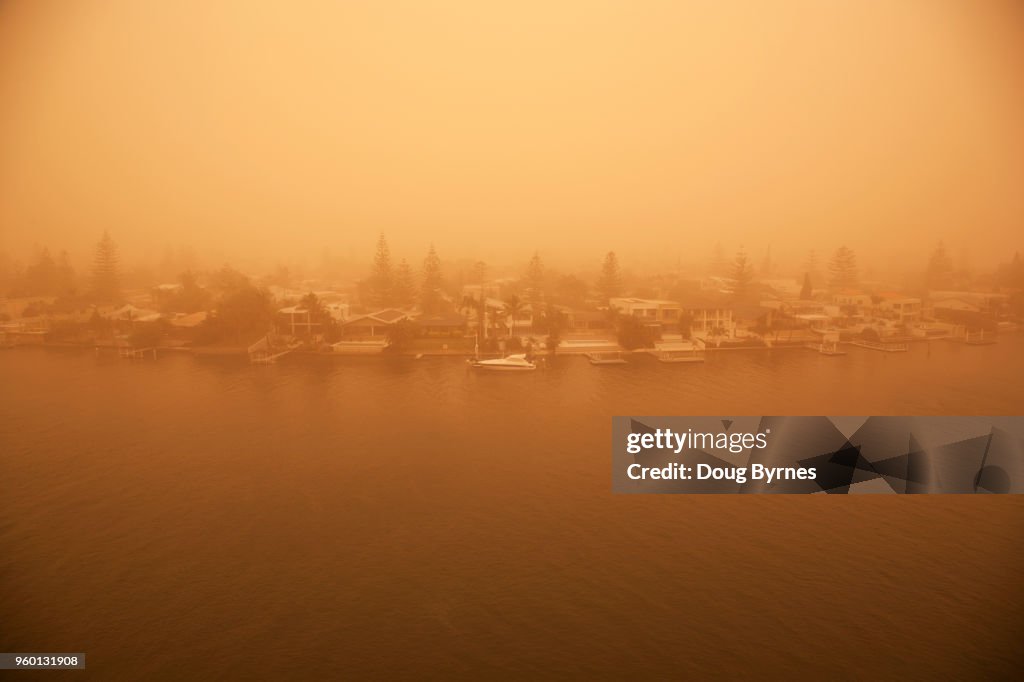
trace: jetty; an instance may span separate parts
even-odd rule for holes
[[[808,349],[813,350],[823,355],[830,356],[841,356],[846,354],[846,351],[839,349],[837,344],[833,343],[819,342],[808,342],[803,345]]]
[[[652,355],[660,362],[671,363],[697,363],[705,361],[704,352],[697,349],[695,344],[687,342],[668,342],[666,343],[658,343],[653,350],[647,351]]]
[[[997,343],[996,333],[989,331],[987,332],[983,329],[973,332],[966,332],[964,340],[967,345],[991,345]]]
[[[155,347],[140,348],[130,347],[118,347],[118,355],[121,359],[134,360],[140,360],[150,356],[154,361],[157,357],[157,348]]]
[[[847,353],[839,348],[839,342],[840,336],[838,332],[828,332],[823,335],[822,340],[815,342],[809,342],[805,343],[805,347],[809,349],[814,350],[820,354],[828,356],[840,356]]]
[[[627,360],[623,356],[622,351],[612,351],[608,352],[591,352],[585,354],[591,365],[616,365],[627,364]]]
[[[291,348],[275,348],[270,342],[268,334],[261,339],[248,347],[248,353],[249,359],[251,364],[273,364],[279,358],[290,352]]]
[[[872,350],[884,352],[907,352],[909,347],[907,343],[903,342],[893,342],[866,340],[860,339],[851,341],[850,342],[852,345]]]

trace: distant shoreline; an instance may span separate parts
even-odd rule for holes
[[[375,352],[335,352],[304,349],[289,350],[287,355],[346,358],[351,357],[417,357],[424,356],[447,357],[474,357],[473,351],[462,349],[414,349],[395,353]],[[194,356],[247,358],[249,354],[247,345],[174,346],[173,345],[156,346],[157,352],[186,353]],[[534,354],[538,357],[563,356],[584,356],[594,353],[618,352],[629,355],[652,355],[658,352],[657,348],[629,349],[592,349],[560,348],[554,353],[549,353],[545,348]],[[27,344],[6,348],[10,350],[17,348],[45,348],[50,349],[73,348],[98,352],[115,351],[118,347],[109,343],[83,343],[50,341],[42,343]],[[727,351],[807,350],[802,344],[782,344],[778,345],[754,345],[723,347],[707,346],[698,349],[699,353],[713,353]],[[930,344],[930,339],[914,339],[911,345]],[[500,356],[502,353],[487,353],[488,356]],[[946,338],[937,341],[954,342]]]

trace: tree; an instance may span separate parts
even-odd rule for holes
[[[712,340],[716,346],[719,345],[720,338],[726,334],[726,328],[720,325],[715,325],[710,331],[710,335]]]
[[[620,315],[617,319],[617,338],[619,345],[628,350],[633,350],[639,348],[647,348],[652,346],[654,339],[651,329],[645,325],[636,317],[629,315]]]
[[[818,258],[816,251],[812,248],[808,253],[803,270],[809,275],[811,281],[812,287],[819,285],[821,281]]]
[[[114,302],[118,300],[120,289],[119,258],[117,246],[110,236],[108,232],[105,232],[96,246],[93,264],[93,295],[100,302]]]
[[[369,288],[372,304],[379,307],[385,307],[393,305],[393,278],[390,251],[385,235],[381,233],[378,240],[369,284]]]
[[[855,253],[845,245],[839,247],[835,252],[829,264],[830,286],[834,289],[854,288],[858,280],[858,273]]]
[[[760,276],[763,278],[770,278],[774,272],[774,265],[771,254],[771,248],[770,244],[767,248],[766,252],[761,264],[760,271]]]
[[[813,297],[813,288],[811,280],[810,273],[806,273],[800,294],[800,300],[811,300]]]
[[[246,286],[225,296],[218,304],[214,313],[205,320],[201,332],[203,338],[208,341],[228,339],[238,342],[248,339],[244,337],[266,332],[271,328],[273,321],[273,310],[270,296],[266,291],[250,286]]]
[[[485,318],[486,310],[486,301],[484,297],[465,296],[462,301],[461,309],[473,312],[476,318],[478,330],[477,333],[478,340],[486,339],[486,322]]]
[[[333,325],[333,319],[323,302],[312,292],[308,292],[299,302],[299,307],[306,311],[306,320],[308,324],[307,331],[311,333],[312,329],[312,325],[316,324],[320,325],[321,332],[324,336],[328,335],[330,329]]]
[[[566,321],[565,315],[550,303],[545,306],[542,316],[543,319],[542,324],[547,333],[545,341],[545,346],[550,354],[554,354],[561,343]]]
[[[1009,263],[1001,264],[997,270],[996,277],[996,281],[1000,286],[1012,289],[1024,289],[1024,261],[1021,257],[1019,252],[1015,252],[1014,256]]]
[[[487,264],[483,261],[477,261],[473,266],[470,279],[470,283],[477,284],[482,284],[486,281],[489,269]]]
[[[205,309],[209,301],[209,295],[207,291],[198,285],[195,275],[190,270],[180,274],[178,278],[181,288],[173,294],[160,299],[160,307],[162,311],[167,312],[194,313]]]
[[[692,338],[693,315],[690,310],[684,308],[681,312],[679,320],[679,329],[682,340],[687,340]]]
[[[278,263],[274,271],[267,279],[270,284],[286,288],[290,286],[294,278],[290,269],[284,264]]]
[[[621,274],[616,254],[610,251],[605,256],[597,286],[602,299],[606,303],[610,299],[619,295],[621,291]]]
[[[711,258],[710,269],[710,274],[718,276],[725,276],[729,270],[722,244],[719,242],[715,244]]]
[[[537,309],[543,301],[545,269],[538,252],[535,252],[528,264],[525,280],[526,295],[531,305]]]
[[[423,264],[423,274],[421,292],[421,308],[425,314],[436,314],[441,307],[443,300],[443,280],[441,272],[441,262],[432,243]]]
[[[76,293],[75,280],[75,272],[71,265],[67,251],[61,251],[57,267],[56,280],[56,292],[58,296],[65,297],[71,297]]]
[[[588,284],[575,275],[567,274],[558,278],[555,290],[556,301],[570,306],[577,307],[584,305],[589,291]]]
[[[402,259],[397,268],[394,275],[393,298],[395,304],[401,307],[408,307],[414,304],[416,297],[416,288],[414,276],[411,268],[406,260]]]
[[[216,272],[212,278],[212,282],[214,289],[223,296],[226,296],[253,287],[248,277],[227,265],[224,265],[220,270]]]
[[[743,299],[752,294],[753,270],[748,260],[746,253],[741,247],[735,257],[731,275],[733,282],[733,294],[736,299]]]
[[[409,349],[417,335],[417,327],[416,323],[408,319],[403,319],[390,326],[386,332],[387,344],[384,350],[390,353],[402,353]]]
[[[47,248],[43,248],[36,256],[35,261],[26,268],[15,288],[16,293],[20,295],[49,295],[56,294],[59,287],[59,276],[58,267]]]
[[[929,290],[938,290],[947,289],[951,287],[953,283],[953,265],[952,260],[947,253],[945,249],[944,244],[940,242],[930,258],[926,272],[926,285]]]
[[[513,336],[514,327],[516,322],[516,317],[521,314],[525,307],[524,303],[517,295],[511,295],[505,300],[502,312],[509,321],[509,337]]]

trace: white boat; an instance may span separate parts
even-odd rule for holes
[[[536,364],[527,360],[525,354],[517,354],[498,359],[482,360],[470,360],[471,366],[476,369],[495,371],[531,371],[536,369]]]

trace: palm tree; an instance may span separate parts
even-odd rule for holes
[[[472,311],[476,314],[478,330],[477,334],[479,339],[486,339],[485,306],[485,300],[482,296],[479,298],[467,295],[463,297],[462,303],[460,307],[462,310]]]
[[[516,317],[521,314],[525,306],[518,296],[513,294],[505,300],[502,312],[505,317],[509,318],[509,338],[513,335],[514,328],[516,321]]]
[[[306,311],[306,330],[308,335],[312,336],[313,325],[316,324],[320,325],[321,333],[326,335],[328,324],[329,324],[330,316],[322,301],[312,292],[310,292],[299,301],[299,306]]]
[[[543,314],[544,326],[547,332],[547,336],[545,344],[550,354],[554,354],[561,343],[563,330],[565,325],[565,315],[553,305],[548,303],[544,310]]]
[[[720,325],[715,325],[711,331],[711,337],[717,348],[721,336],[723,336],[726,332],[725,328]]]

